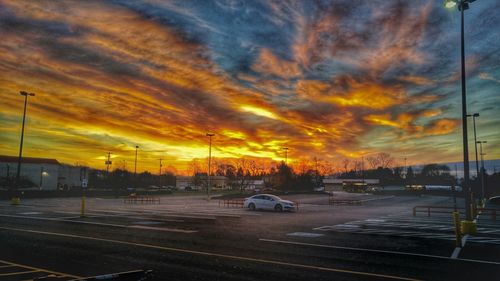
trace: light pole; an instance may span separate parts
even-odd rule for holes
[[[208,168],[208,177],[207,194],[207,201],[210,201],[210,196],[211,178],[211,151],[212,137],[216,134],[212,133],[206,133],[206,137],[207,135],[209,138],[209,149]]]
[[[135,147],[135,156],[134,171],[134,178],[136,177],[137,167],[137,160],[138,150],[139,146],[137,144]]]
[[[463,138],[463,153],[464,175],[463,189],[465,196],[466,224],[471,225],[470,232],[475,232],[472,221],[472,208],[471,203],[473,202],[470,188],[469,183],[469,167],[467,125],[467,114],[466,91],[465,63],[464,36],[464,10],[469,9],[469,3],[476,0],[445,0],[445,7],[450,8],[457,6],[461,14],[461,79],[462,116]],[[467,232],[469,229],[467,230],[463,232]]]
[[[19,156],[17,169],[16,178],[16,187],[19,188],[20,186],[20,175],[22,159],[23,142],[24,138],[24,133],[26,114],[27,106],[28,96],[35,96],[35,94],[33,93],[28,93],[24,91],[20,91],[20,95],[21,95],[25,97],[24,106],[21,136],[20,143]],[[19,201],[19,198],[14,200]],[[15,196],[13,197],[17,198],[19,197]]]
[[[478,141],[475,143],[480,145],[481,167],[481,191],[482,199],[486,198],[485,197],[485,190],[484,181],[485,171],[484,164],[484,160],[483,156],[485,155],[482,148],[483,148],[482,144],[487,143],[487,141]]]
[[[477,143],[476,126],[475,118],[480,116],[479,113],[475,113],[471,115],[469,114],[468,113],[467,117],[472,117],[473,119],[474,140],[475,146],[475,152],[476,170],[476,177],[479,177],[479,171],[478,156]]]
[[[159,161],[159,187],[161,187],[161,183],[162,183],[161,179],[162,171],[162,160],[164,159],[160,158]]]
[[[288,147],[284,147],[282,148],[285,152],[285,165],[287,165],[287,156],[289,148]]]

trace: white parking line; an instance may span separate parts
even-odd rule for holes
[[[12,231],[32,233],[34,234],[55,236],[68,238],[88,240],[106,242],[130,246],[133,246],[179,253],[212,257],[256,263],[271,265],[287,266],[292,268],[296,268],[321,271],[326,272],[331,272],[347,274],[368,277],[372,277],[399,280],[417,281],[418,279],[392,275],[381,274],[351,270],[328,267],[295,263],[276,260],[271,260],[249,257],[239,256],[219,253],[200,251],[185,249],[161,246],[110,239],[61,233],[34,230],[18,228],[0,227],[0,229]]]
[[[161,228],[143,227],[135,225],[130,225],[132,226],[126,225],[116,224],[96,222],[84,221],[68,220],[56,218],[33,217],[26,216],[8,215],[4,215],[0,214],[1,217],[24,218],[36,220],[41,220],[61,222],[70,223],[83,224],[114,227],[127,228],[139,228],[149,230],[159,230],[167,232],[188,233],[195,233],[199,231],[193,230],[189,230],[170,228]]]
[[[276,243],[292,245],[316,247],[320,248],[337,249],[367,252],[381,253],[390,254],[401,255],[422,257],[438,259],[454,260],[477,263],[488,264],[500,265],[500,262],[496,262],[480,260],[468,259],[464,259],[458,258],[454,259],[450,257],[444,256],[432,255],[415,253],[394,251],[385,250],[381,250],[361,248],[351,247],[338,246],[319,244],[306,243],[300,242],[280,240],[268,239],[264,239],[260,238],[259,241],[272,243]]]

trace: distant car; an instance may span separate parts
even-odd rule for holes
[[[496,197],[492,197],[488,200],[488,204],[495,205],[496,205],[500,206],[500,196],[494,196]]]
[[[287,211],[294,211],[296,207],[294,203],[290,201],[281,199],[277,196],[268,194],[259,194],[246,198],[244,202],[244,207],[252,211],[259,209],[266,210],[273,210],[278,212]]]
[[[314,191],[317,192],[323,192],[325,191],[325,187],[323,186],[316,186],[318,187],[314,187]]]

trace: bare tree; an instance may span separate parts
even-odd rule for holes
[[[242,191],[249,185],[250,181],[250,161],[244,157],[242,157],[234,160],[234,165],[236,169],[236,178],[235,182],[239,189]]]
[[[376,156],[379,166],[380,167],[385,168],[389,168],[393,163],[394,162],[394,158],[391,157],[390,154],[386,153],[380,153]]]
[[[378,168],[379,162],[379,160],[375,157],[370,156],[366,158],[367,161],[371,169],[373,170],[377,168]]]
[[[348,173],[348,169],[350,162],[351,161],[347,158],[344,158],[342,161],[342,162],[344,169],[344,170],[346,174]]]

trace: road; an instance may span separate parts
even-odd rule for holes
[[[119,199],[92,198],[88,200],[87,218],[79,218],[79,198],[25,200],[21,206],[12,206],[0,201],[0,260],[7,262],[3,269],[0,263],[0,280],[26,280],[52,271],[74,277],[89,276],[149,268],[155,272],[155,280],[459,280],[495,280],[500,272],[500,244],[467,243],[463,251],[469,255],[450,258],[455,249],[454,241],[437,230],[422,230],[427,236],[401,229],[413,225],[426,229],[422,220],[441,226],[449,221],[448,217],[420,218],[416,223],[411,215],[411,207],[415,205],[449,204],[450,198],[429,196],[419,197],[363,197],[364,203],[358,206],[330,206],[323,195],[304,195],[287,198],[301,202],[299,211],[294,213],[252,212],[237,208],[219,208],[217,201],[208,202],[197,196],[175,197],[162,197],[160,205],[145,205],[125,204]],[[8,262],[39,269],[22,275],[23,270],[9,267]],[[377,233],[375,224],[382,224],[384,230]]]

